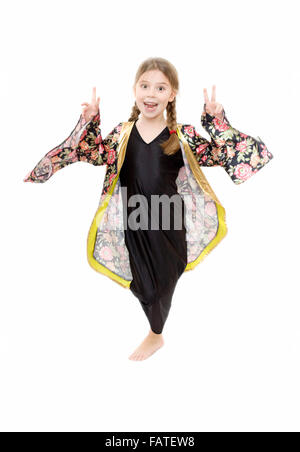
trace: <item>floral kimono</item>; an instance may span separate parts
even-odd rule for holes
[[[206,113],[205,104],[200,122],[211,138],[211,142],[199,135],[194,126],[187,124],[177,124],[177,131],[184,164],[180,169],[176,180],[177,190],[184,201],[185,209],[187,252],[187,263],[185,271],[194,269],[213,248],[223,239],[227,232],[225,210],[210,186],[200,167],[222,166],[235,184],[242,184],[269,162],[274,157],[259,137],[254,138],[231,127],[223,109],[223,120]],[[125,288],[129,288],[132,280],[128,249],[125,244],[124,235],[123,208],[119,175],[126,153],[127,144],[134,122],[120,122],[103,140],[100,128],[100,111],[87,123],[81,115],[70,136],[46,154],[24,180],[26,182],[44,183],[57,171],[74,162],[83,161],[97,166],[106,164],[106,171],[100,201],[88,234],[87,245],[87,253],[88,261],[92,268],[110,278]]]

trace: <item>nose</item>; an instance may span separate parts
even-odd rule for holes
[[[155,92],[155,87],[150,87],[150,96],[154,97],[155,99],[155,94],[154,96]]]

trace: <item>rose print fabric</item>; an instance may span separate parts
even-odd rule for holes
[[[254,138],[232,127],[223,110],[223,121],[206,113],[205,106],[201,118],[202,127],[210,134],[211,142],[201,136],[192,125],[184,124],[181,130],[193,152],[200,166],[219,166],[223,167],[235,184],[243,183],[268,163],[274,157],[259,137]],[[82,115],[81,115],[74,129],[66,140],[46,154],[29,174],[25,177],[24,182],[45,182],[57,171],[72,163],[83,161],[96,165],[108,165],[103,192],[107,192],[116,174],[117,168],[115,164],[116,160],[116,147],[122,126],[122,121],[102,140],[100,126],[100,112],[86,124]]]
[[[31,172],[25,177],[24,181],[40,183],[46,182],[53,174],[64,167],[76,162],[81,161],[89,163],[98,166],[106,164],[111,166],[115,160],[115,151],[113,146],[116,135],[120,130],[122,123],[116,126],[107,136],[103,141],[101,136],[100,125],[100,113],[98,112],[87,124],[81,115],[74,129],[69,136],[62,143],[51,150],[42,158]],[[112,175],[114,168],[112,168],[109,175]],[[110,177],[109,182],[114,178]]]
[[[211,137],[211,142],[202,137],[193,126],[185,125],[183,130],[188,142],[200,166],[222,166],[235,184],[240,184],[244,182],[252,176],[274,157],[259,137],[254,138],[233,128],[230,124],[223,109],[223,121],[209,114],[204,110],[201,119],[202,126],[208,132]]]

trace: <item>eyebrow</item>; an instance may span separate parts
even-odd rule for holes
[[[161,84],[168,85],[167,83],[163,82],[159,82],[156,84],[160,84],[161,86]],[[141,80],[140,83],[145,82],[150,83],[146,80]]]

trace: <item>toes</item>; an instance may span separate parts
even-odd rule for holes
[[[133,352],[135,353],[131,353],[133,354],[129,356],[129,359],[134,360],[138,360],[138,356],[139,356],[137,352]]]

